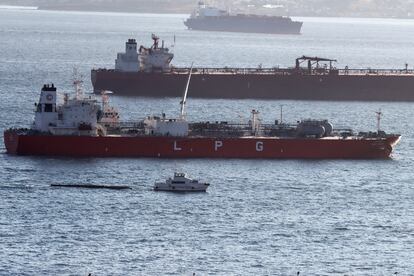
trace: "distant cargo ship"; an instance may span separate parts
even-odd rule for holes
[[[300,34],[303,22],[293,21],[290,17],[274,16],[250,15],[242,14],[232,15],[228,12],[212,7],[206,6],[203,2],[199,2],[199,6],[184,23],[189,29],[197,30],[212,31],[242,32],[251,33],[287,34]]]
[[[347,67],[340,69],[333,67],[336,60],[323,58],[302,56],[296,60],[295,67],[288,68],[193,68],[192,84],[190,88],[191,96],[197,98],[272,99],[301,100],[370,101],[414,101],[414,72],[407,67],[398,70],[378,69],[351,69]],[[179,97],[190,69],[173,67],[170,63],[174,56],[163,44],[159,47],[159,38],[153,34],[154,44],[148,48],[141,46],[137,51],[137,44],[135,39],[129,39],[126,43],[126,53],[118,53],[114,69],[92,69],[91,76],[94,92],[99,94],[103,90],[113,91],[117,95],[156,97]]]
[[[252,109],[251,118],[248,123],[233,123],[225,121],[209,122],[188,122],[185,113],[186,96],[188,92],[189,78],[181,104],[181,110],[179,118],[167,118],[165,114],[158,116],[149,116],[144,119],[133,122],[120,122],[118,111],[109,105],[105,93],[101,103],[91,96],[84,96],[79,88],[74,98],[64,95],[63,102],[59,104],[57,90],[53,85],[45,85],[41,91],[39,101],[36,105],[35,120],[29,129],[7,129],[4,133],[4,143],[9,154],[26,155],[90,157],[140,157],[163,158],[304,158],[312,159],[337,158],[357,159],[388,158],[401,136],[396,134],[387,134],[380,130],[373,132],[355,133],[349,129],[334,129],[333,125],[326,120],[304,120],[296,124],[287,124],[277,120],[271,124],[262,124],[258,111]]]

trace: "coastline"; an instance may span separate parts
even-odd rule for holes
[[[40,8],[36,6],[29,6],[13,5],[0,5],[0,10],[17,10],[15,9],[20,10],[37,10]]]
[[[172,8],[167,5],[165,7],[143,6],[128,9],[124,7],[105,6],[89,5],[46,5],[32,6],[0,4],[0,10],[32,10],[55,11],[82,12],[122,13],[153,14],[189,14],[193,11],[193,7],[180,7]],[[301,14],[292,13],[283,16],[294,17],[296,18],[301,17],[310,18],[314,17],[321,18],[346,18],[389,19],[414,19],[414,16],[380,16],[377,14],[361,14],[357,15],[353,14],[340,14],[326,15],[317,13],[309,14]]]

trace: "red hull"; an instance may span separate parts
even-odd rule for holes
[[[84,157],[142,157],[177,158],[251,158],[334,159],[361,159],[388,158],[392,151],[393,147],[399,140],[401,136],[394,136],[389,138],[355,139],[310,139],[288,138],[284,139],[255,137],[251,138],[229,138],[169,137],[147,137],[143,136],[129,137],[117,137],[113,136],[101,137],[77,136],[50,136],[19,134],[15,131],[5,131],[4,138],[7,152],[11,154],[24,155],[38,155]]]
[[[404,75],[308,75],[286,74],[282,75],[270,74],[245,74],[213,73],[205,74],[198,72],[192,75],[189,94],[192,98],[223,98],[246,99],[252,98],[265,99],[310,100],[357,101],[414,101],[414,94],[411,89],[414,85],[414,75],[409,74]],[[167,73],[150,73],[134,72],[130,73],[111,70],[92,70],[91,75],[94,92],[100,94],[102,90],[111,90],[117,95],[155,97],[181,97],[189,74]]]

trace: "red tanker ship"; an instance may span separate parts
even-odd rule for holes
[[[108,95],[102,94],[102,102],[91,96],[84,96],[78,87],[75,97],[71,98],[65,93],[63,103],[59,104],[57,100],[57,92],[54,86],[45,85],[41,91],[40,99],[36,106],[35,119],[30,129],[9,129],[4,132],[4,140],[8,154],[86,157],[145,157],[168,158],[306,158],[310,159],[335,158],[361,159],[388,158],[401,135],[387,134],[382,131],[355,134],[349,129],[336,129],[326,120],[303,120],[293,126],[277,121],[273,124],[262,124],[258,111],[253,110],[249,122],[244,124],[238,124],[226,122],[200,122],[190,123],[186,120],[185,111],[186,98],[190,77],[181,104],[181,114],[179,118],[169,119],[163,114],[159,116],[149,116],[142,120],[134,122],[120,122],[117,110],[108,104]]]
[[[409,69],[407,63],[404,69],[395,70],[387,69],[353,69],[346,67],[342,69],[335,68],[334,64],[337,60],[315,57],[304,56],[297,58],[293,68],[193,68],[193,76],[190,91],[191,97],[197,98],[270,99],[305,100],[362,101],[414,101],[414,94],[412,90],[414,86],[414,71]],[[125,53],[118,53],[114,69],[93,69],[90,74],[95,93],[99,93],[103,90],[112,91],[118,95],[154,97],[180,97],[189,72],[189,68],[179,68],[171,66],[171,62],[174,56],[163,43],[159,46],[158,37],[153,35],[154,44],[148,48],[142,46],[137,49],[137,43],[135,39],[127,40]]]

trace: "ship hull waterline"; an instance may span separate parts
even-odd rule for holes
[[[4,140],[8,154],[18,155],[61,156],[76,157],[136,157],[159,158],[237,158],[288,159],[384,159],[389,158],[394,147],[398,142],[401,136],[394,136],[386,138],[349,139],[329,138],[316,139],[312,138],[270,138],[266,137],[234,138],[179,137],[161,136],[106,136],[102,137],[86,136],[64,136],[19,134],[13,131],[5,131]]]
[[[303,75],[293,74],[287,75],[257,74],[213,74],[193,73],[189,90],[189,95],[194,98],[244,99],[308,100],[347,101],[414,101],[414,75]],[[91,75],[94,92],[98,94],[105,90],[113,91],[115,95],[149,97],[159,98],[164,97],[181,97],[188,75],[179,73],[166,73],[124,72],[112,70],[92,70]]]

